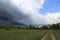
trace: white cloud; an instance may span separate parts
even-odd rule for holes
[[[52,13],[48,12],[44,15],[41,14],[37,11],[40,10],[42,8],[45,1],[46,0],[12,0],[12,1],[14,4],[15,5],[19,8],[18,9],[22,10],[24,13],[22,13],[29,16],[29,18],[27,20],[31,22],[31,24],[48,24],[57,23],[57,18],[59,21],[60,13]],[[23,22],[26,22],[24,19]],[[32,20],[29,20],[30,19]]]
[[[56,12],[58,13],[49,13],[46,15],[44,16],[46,17],[48,25],[49,24],[56,23],[60,21],[60,13]]]
[[[40,8],[41,10],[43,3],[44,5],[44,0],[11,0],[12,2],[13,3],[21,10],[24,12],[29,12],[34,13],[38,11]]]
[[[40,14],[39,11],[43,6],[43,5],[45,1],[43,0],[11,0],[13,4],[17,6],[18,8],[19,9],[23,11],[25,13],[22,13],[29,16],[31,20],[30,21],[32,20],[33,21],[32,24],[36,23],[34,24],[40,24],[39,20],[40,22],[40,17],[41,19],[43,15]],[[21,13],[20,12],[20,14],[21,14]]]

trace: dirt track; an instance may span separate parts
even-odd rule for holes
[[[56,40],[56,39],[52,33],[52,31],[50,31],[51,33],[52,40]],[[40,40],[45,40],[46,36],[47,38],[48,32],[47,34]]]
[[[46,36],[47,38],[48,32],[47,34],[40,40],[45,40]]]
[[[56,39],[52,33],[51,31],[51,34],[52,40],[56,40]]]

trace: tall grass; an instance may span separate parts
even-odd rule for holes
[[[0,29],[0,40],[37,40],[42,38],[47,31],[48,30],[35,30],[23,29],[12,29],[10,30]]]

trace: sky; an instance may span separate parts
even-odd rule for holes
[[[40,25],[51,24],[56,23],[60,21],[60,0],[0,0],[0,9],[2,9],[8,12],[12,15],[13,15],[13,20],[21,23],[28,24],[33,24]]]
[[[46,0],[44,4],[42,9],[38,11],[41,12],[43,14],[47,12],[52,12],[52,13],[56,12],[60,12],[60,0]]]

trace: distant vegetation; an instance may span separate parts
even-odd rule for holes
[[[43,30],[48,29],[46,30],[53,29],[60,29],[60,23],[56,23],[58,24],[46,25],[44,25],[41,27],[29,25],[30,26],[24,26],[26,27],[19,26],[7,25],[0,25],[0,29],[8,29],[6,30],[11,29],[39,29]]]
[[[54,24],[50,25],[50,29],[60,29],[60,23],[56,23],[58,24]]]
[[[56,23],[56,24],[49,25],[45,25],[40,28],[42,29],[49,29],[56,30],[60,29],[60,23]]]

